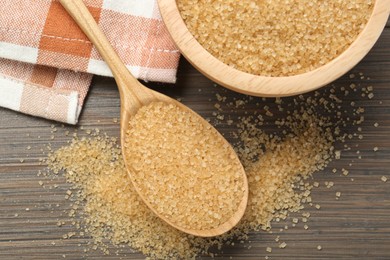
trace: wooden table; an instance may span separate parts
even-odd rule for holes
[[[312,193],[313,200],[321,205],[321,210],[309,209],[312,215],[309,221],[309,230],[304,230],[301,225],[282,232],[277,231],[285,224],[274,224],[275,234],[262,232],[252,233],[249,242],[224,247],[222,252],[218,252],[221,259],[263,259],[267,255],[274,259],[390,259],[390,21],[374,48],[351,72],[357,74],[362,71],[366,77],[370,77],[374,90],[375,97],[371,100],[366,99],[359,101],[365,107],[364,138],[358,142],[362,159],[349,166],[351,159],[357,157],[351,151],[339,160],[332,162],[328,168],[313,177],[322,185]],[[65,198],[65,192],[69,186],[61,176],[55,181],[59,183],[58,189],[46,189],[39,185],[50,181],[36,174],[45,167],[39,164],[39,158],[44,157],[42,149],[50,143],[53,149],[63,146],[71,137],[64,136],[65,131],[82,127],[87,128],[97,128],[111,136],[118,136],[119,125],[113,122],[113,118],[119,118],[119,99],[114,80],[100,77],[95,77],[78,126],[65,126],[45,120],[24,115],[0,108],[0,259],[79,259],[85,257],[89,259],[100,259],[103,255],[99,250],[84,252],[91,240],[87,233],[84,237],[77,236],[67,239],[62,239],[63,235],[74,230],[67,214],[70,204]],[[242,98],[243,95],[217,87],[182,59],[180,64],[177,83],[173,85],[150,83],[149,86],[172,97],[179,98],[186,104],[205,117],[213,119],[215,93],[222,93],[230,98]],[[107,259],[144,259],[143,255],[124,248],[117,254],[103,256]],[[348,177],[330,173],[333,167],[349,169]],[[287,247],[279,250],[275,241],[276,233],[287,243]],[[348,74],[335,82],[336,85],[348,85],[350,81]],[[226,134],[231,133],[231,126],[219,125],[217,129]],[[335,181],[335,187],[329,190],[322,184],[326,181]],[[335,200],[335,191],[342,191],[340,200]],[[51,124],[58,126],[58,132],[52,134]],[[273,253],[267,253],[265,249],[268,245],[274,248]],[[58,221],[65,221],[65,225],[61,227],[56,226]],[[382,176],[388,176],[389,182],[380,181]],[[258,99],[265,104],[274,102],[271,98],[264,101]],[[374,146],[380,149],[376,152],[372,151]],[[372,126],[376,122],[380,123],[378,127]],[[322,245],[322,250],[317,250],[318,245]],[[344,102],[341,106],[349,106]],[[351,126],[351,134],[355,131]]]

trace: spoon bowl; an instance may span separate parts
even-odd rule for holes
[[[154,102],[162,102],[175,105],[183,110],[188,112],[200,119],[201,123],[208,127],[213,127],[193,111],[177,101],[155,91],[149,89],[142,85],[137,79],[133,77],[112,47],[103,33],[98,26],[82,0],[60,0],[60,2],[95,46],[112,71],[112,72],[117,83],[120,94],[121,102],[121,141],[123,156],[125,153],[124,145],[131,118],[136,115],[139,109]],[[226,143],[235,156],[234,160],[240,164],[240,173],[243,179],[243,196],[236,211],[229,218],[229,219],[220,225],[210,229],[193,229],[185,228],[175,224],[168,218],[158,213],[144,195],[137,185],[132,174],[133,169],[125,155],[124,158],[127,170],[137,192],[149,208],[158,216],[172,226],[186,233],[198,236],[207,237],[219,235],[225,233],[236,225],[242,217],[246,208],[248,197],[248,185],[245,172],[238,158],[233,149],[222,136],[218,132],[218,137]]]
[[[368,53],[379,37],[388,19],[390,11],[390,0],[376,0],[370,18],[362,31],[351,45],[342,53],[337,57],[326,64],[311,71],[293,76],[276,77],[260,76],[240,71],[226,64],[219,60],[207,51],[191,34],[182,18],[176,2],[176,0],[158,0],[161,15],[166,26],[172,38],[180,50],[181,54],[195,67],[202,73],[213,81],[225,87],[238,92],[255,96],[272,97],[290,96],[312,91],[329,83],[340,77],[347,72],[354,66]]]

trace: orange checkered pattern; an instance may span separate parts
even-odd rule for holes
[[[64,9],[58,1],[48,0],[20,1],[8,0],[0,0],[0,106],[30,114],[68,123],[76,123],[93,74],[108,76],[112,76],[111,72],[95,48]],[[172,41],[160,17],[156,0],[84,0],[93,16],[133,75],[140,79],[147,81],[175,82],[179,53]]]

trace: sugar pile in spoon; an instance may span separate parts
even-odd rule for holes
[[[212,127],[207,125],[197,116],[175,105],[161,102],[155,102],[141,108],[134,117],[130,119],[125,141],[125,154],[126,162],[130,167],[131,175],[139,192],[153,209],[176,225],[186,229],[204,230],[216,228],[225,223],[233,217],[243,199],[245,189],[245,185],[242,166],[231,146],[222,139],[217,131]]]

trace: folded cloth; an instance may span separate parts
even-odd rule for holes
[[[91,81],[92,74],[112,76],[111,72],[95,48],[73,20],[66,12],[58,1],[48,0],[21,1],[9,0],[0,0],[0,106],[29,114],[72,124],[76,123]],[[156,0],[84,0],[87,6],[94,17],[121,58],[134,76],[145,81],[175,82],[179,56],[179,52],[170,37],[161,19]]]

